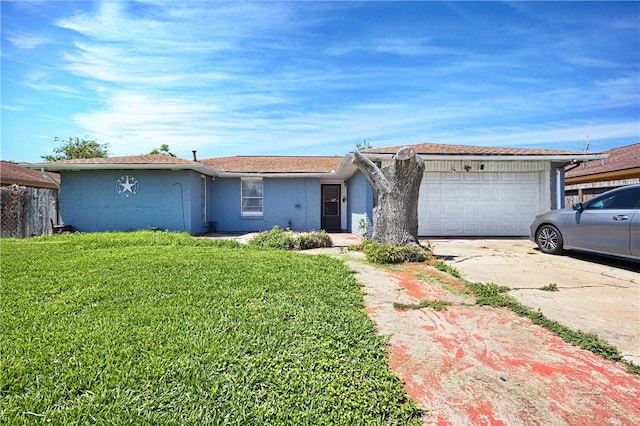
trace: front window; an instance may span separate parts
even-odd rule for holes
[[[262,179],[242,179],[241,188],[241,208],[242,216],[263,216],[263,183]]]

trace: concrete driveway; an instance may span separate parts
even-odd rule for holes
[[[604,340],[618,347],[625,359],[636,364],[640,364],[640,264],[584,254],[572,253],[559,256],[540,253],[534,242],[524,239],[430,239],[435,255],[460,271],[464,279],[471,282],[494,283],[514,289],[508,293],[532,309],[540,309],[545,316],[573,329],[594,333]],[[545,291],[540,289],[554,283],[559,291]]]

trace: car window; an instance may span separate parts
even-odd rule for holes
[[[640,188],[629,188],[601,198],[597,198],[590,202],[587,208],[590,209],[631,209],[640,208]]]

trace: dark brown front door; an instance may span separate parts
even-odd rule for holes
[[[328,185],[321,185],[322,198],[321,201],[321,228],[327,231],[341,231],[341,213],[340,209],[341,201],[341,187],[339,184],[335,185]]]

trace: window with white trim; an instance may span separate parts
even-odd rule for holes
[[[255,217],[263,215],[263,182],[261,178],[243,178],[241,181],[241,215],[247,217]]]

